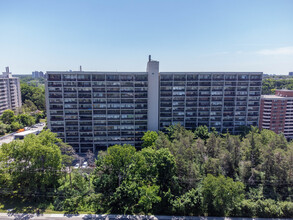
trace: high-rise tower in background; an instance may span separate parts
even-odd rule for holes
[[[32,78],[43,78],[44,77],[44,73],[41,71],[35,71],[33,72],[32,73]]]
[[[12,75],[9,71],[9,67],[6,67],[6,70],[0,78],[0,116],[5,110],[9,109],[14,110],[18,110],[21,106],[22,105],[21,100],[20,83],[19,78],[15,77],[12,77]]]
[[[152,61],[150,56],[146,72],[88,72],[84,71],[58,72],[47,72],[46,89],[48,127],[66,142],[70,144],[80,153],[85,153],[88,149],[96,152],[114,144],[131,144],[137,146],[141,146],[141,138],[146,130],[161,130],[170,125],[179,123],[189,129],[193,129],[201,125],[215,128],[221,132],[229,131],[234,134],[240,133],[243,126],[257,126],[259,118],[259,105],[261,90],[262,73],[258,72],[159,72],[159,61]]]

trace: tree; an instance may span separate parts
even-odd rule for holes
[[[96,192],[99,193],[99,192],[107,194],[110,196],[114,192],[117,187],[121,185],[122,181],[126,178],[127,171],[133,161],[134,156],[136,151],[134,147],[130,145],[115,145],[108,148],[106,156],[98,157],[96,163],[96,168],[95,173],[100,175],[95,175],[94,178],[93,183],[95,187]]]
[[[21,94],[22,100],[25,104],[26,100],[30,100],[37,108],[38,110],[45,111],[45,92],[44,88],[30,86],[25,83],[21,83]]]
[[[24,113],[30,113],[36,111],[37,109],[36,105],[30,100],[28,98],[26,101],[25,99],[23,106],[22,104],[22,109]]]
[[[114,213],[125,213],[148,212],[153,208],[152,212],[159,211],[161,212],[171,210],[171,194],[175,191],[176,183],[176,166],[174,158],[168,149],[164,148],[157,150],[149,147],[137,152],[133,146],[127,145],[114,145],[116,146],[109,147],[106,155],[98,155],[96,162],[97,167],[96,168],[93,175],[93,183],[96,194],[102,194],[103,208]],[[144,203],[147,207],[142,207]],[[156,203],[155,207],[152,206]]]
[[[91,152],[93,151],[89,150],[88,150],[86,154],[86,159],[88,163],[89,166],[94,166],[95,164],[95,154]]]
[[[42,132],[37,136],[33,134],[29,135],[22,141],[14,141],[8,144],[1,145],[0,150],[0,170],[9,176],[10,181],[6,183],[5,187],[24,195],[24,196],[28,196],[32,194],[39,195],[46,195],[48,191],[52,192],[58,185],[58,180],[61,176],[61,153],[59,147],[54,143],[60,142],[60,139],[56,138],[56,134],[52,133],[48,130]]]
[[[13,131],[17,131],[17,130],[22,128],[21,124],[19,122],[15,121],[16,122],[12,122],[10,126],[10,130]]]
[[[154,146],[156,141],[158,137],[158,133],[155,131],[148,131],[146,132],[145,132],[143,137],[142,138],[143,144],[142,142],[142,147],[147,147]]]
[[[36,118],[35,119],[36,123],[39,123],[41,118],[42,120],[45,116],[43,112],[38,112],[32,115]]]
[[[140,192],[140,198],[138,202],[138,205],[140,205],[145,214],[148,215],[149,213],[153,208],[154,204],[158,203],[161,201],[161,197],[159,195],[158,197],[159,190],[159,186],[156,185],[148,186],[145,185],[139,188]]]
[[[31,126],[31,125],[35,124],[35,118],[33,116],[25,114],[19,114],[16,118],[17,121],[24,126]]]
[[[11,124],[15,119],[15,116],[13,111],[9,109],[7,110],[5,110],[2,114],[0,119],[1,119],[3,123],[7,124]]]
[[[0,135],[4,135],[7,131],[7,125],[3,123],[0,121]]]
[[[229,177],[226,178],[222,175],[216,177],[210,174],[204,179],[203,184],[203,204],[205,208],[209,215],[224,216],[228,216],[235,209],[237,209],[237,207],[244,198],[244,184],[240,182],[235,182]]]
[[[208,130],[208,128],[205,124],[205,126],[201,126],[197,127],[195,131],[194,130],[195,138],[200,138],[204,140],[207,140],[209,138],[210,134]]]
[[[202,207],[202,197],[201,193],[200,188],[195,188],[197,189],[192,189],[174,200],[173,203],[173,211],[174,211],[176,215],[182,215],[186,216],[187,215],[194,216],[198,216],[203,214]]]
[[[75,151],[72,147],[73,146],[68,145],[67,143],[59,142],[58,141],[58,145],[60,149],[62,157],[62,163],[65,167],[69,167],[72,166],[73,161],[76,159],[77,159],[78,156]]]
[[[93,193],[94,192],[90,191],[89,184],[87,184],[88,181],[86,177],[78,170],[74,170],[72,173],[72,179],[69,180],[69,179],[64,176],[59,179],[59,186],[57,189],[57,194],[54,200],[54,209],[59,211],[62,210],[66,212],[67,213],[78,213],[78,212],[82,205],[85,201],[89,193]]]

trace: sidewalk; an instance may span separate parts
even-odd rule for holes
[[[153,216],[131,215],[105,215],[107,214],[102,215],[96,214],[98,215],[92,214],[41,214],[37,216],[36,214],[17,213],[0,213],[0,219],[3,220],[7,219],[26,220],[32,219],[47,220],[51,220],[49,219],[56,220],[60,219],[77,220],[88,220],[92,219],[101,220],[153,220],[262,220],[273,219],[271,218],[239,218],[217,217],[198,217],[176,216]],[[275,218],[275,220],[293,220],[292,218],[288,219],[283,218],[281,219]]]

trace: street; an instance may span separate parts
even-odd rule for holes
[[[62,219],[79,220],[88,220],[92,219],[101,220],[129,220],[127,219],[134,220],[259,220],[274,219],[272,218],[244,218],[238,217],[240,218],[218,217],[199,217],[177,216],[158,216],[128,215],[111,215],[103,214],[105,215],[95,214],[42,214],[37,216],[36,214],[32,214],[18,213],[20,214],[12,213],[0,213],[0,219],[7,220],[5,219],[26,220],[32,219],[43,220],[58,220]],[[282,220],[293,220],[292,218],[282,218]],[[276,220],[280,220],[279,218],[275,218]]]
[[[14,140],[14,135],[18,133],[14,132],[12,133],[7,135],[0,138],[0,146],[4,143],[9,143]],[[38,131],[36,130],[42,131],[45,126],[45,123],[41,123],[34,125],[30,127],[29,128],[30,131]]]

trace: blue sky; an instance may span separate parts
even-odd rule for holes
[[[35,70],[47,71],[52,70],[77,70],[81,64],[84,70],[115,71],[145,71],[148,55],[152,54],[152,58],[160,61],[160,71],[259,71],[272,74],[286,74],[293,69],[293,0],[139,0],[13,0],[0,0],[0,71],[4,71],[4,66],[10,66],[12,73],[30,73]]]

